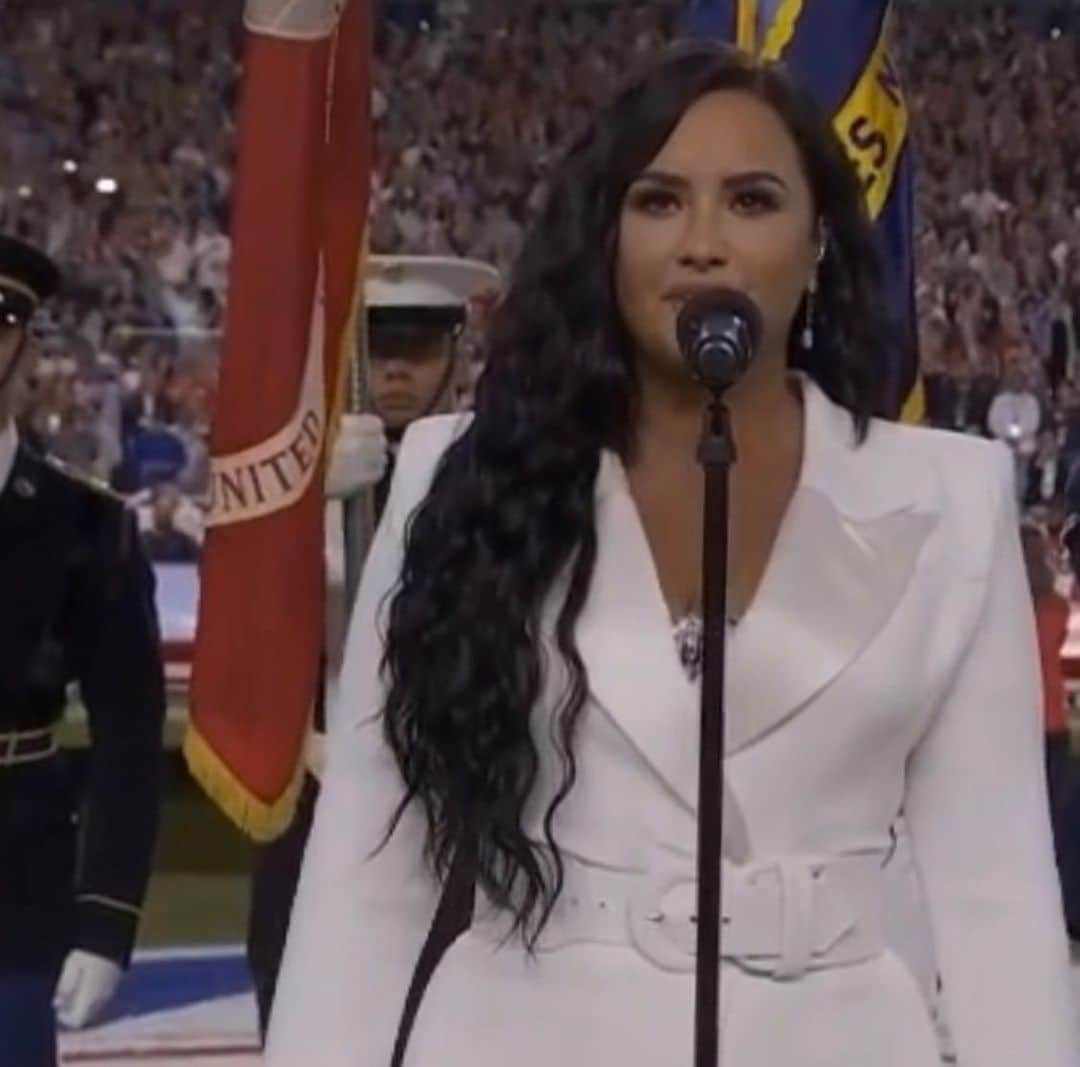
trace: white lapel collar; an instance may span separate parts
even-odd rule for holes
[[[678,800],[691,809],[696,808],[697,690],[685,675],[677,656],[670,621],[655,572],[652,556],[622,466],[615,453],[603,453],[596,486],[597,559],[588,597],[576,627],[577,645],[588,672],[591,696],[605,709]]]
[[[891,461],[884,470],[874,455],[873,434],[889,428],[873,424],[867,444],[856,448],[851,416],[830,401],[810,379],[803,378],[805,441],[800,481],[783,521],[761,587],[732,638],[728,660],[726,742],[728,755],[739,751],[788,720],[828,686],[869,645],[893,615],[913,575],[923,546],[937,522],[937,512],[921,505],[917,470]]]
[[[727,671],[727,751],[732,755],[786,721],[829,685],[864,649],[892,616],[911,578],[921,550],[937,520],[936,512],[918,506],[919,493],[911,469],[883,471],[855,447],[850,415],[830,402],[810,380],[804,380],[805,446],[800,479],[758,593],[730,641]],[[700,688],[687,680],[676,655],[670,622],[644,532],[620,460],[612,453],[603,453],[596,485],[597,559],[589,595],[577,625],[577,643],[588,672],[591,693],[684,807],[696,810]],[[729,797],[728,811],[738,814]]]
[[[692,814],[697,808],[700,719],[700,688],[689,680],[676,653],[673,629],[645,534],[620,459],[608,451],[602,457],[596,492],[597,558],[589,595],[576,628],[577,647],[587,667],[591,697],[604,709],[683,809]],[[723,854],[738,863],[750,853],[745,817],[725,782]]]

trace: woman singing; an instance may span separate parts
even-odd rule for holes
[[[883,873],[894,819],[903,810],[927,908],[959,1062],[967,1067],[1074,1067],[1066,949],[1043,778],[1037,647],[1018,540],[1010,458],[1001,446],[879,420],[890,340],[877,253],[858,182],[827,125],[779,73],[719,46],[679,48],[620,93],[567,155],[490,327],[474,415],[425,419],[408,430],[351,626],[326,776],[294,914],[267,1055],[271,1067],[388,1067],[411,980],[450,872],[475,888],[472,919],[435,968],[410,1031],[405,1067],[691,1064],[692,1060],[703,476],[695,454],[707,399],[680,357],[674,327],[681,304],[702,288],[735,287],[759,306],[765,325],[757,361],[728,396],[739,455],[732,482],[726,811],[721,1029],[724,1067],[936,1067],[940,1057],[921,984],[885,936]]]

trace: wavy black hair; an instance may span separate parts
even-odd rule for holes
[[[477,385],[474,421],[442,458],[429,493],[408,524],[401,581],[390,605],[383,666],[388,686],[383,723],[406,789],[388,836],[409,804],[418,803],[426,819],[425,856],[445,879],[456,847],[464,842],[475,859],[477,884],[496,906],[512,913],[512,929],[531,951],[563,886],[563,861],[552,833],[555,814],[575,783],[574,738],[588,692],[586,669],[574,642],[575,625],[587,597],[597,555],[593,486],[604,448],[629,458],[634,446],[640,384],[613,291],[613,262],[619,216],[627,189],[662,148],[686,110],[701,96],[717,89],[748,92],[768,103],[783,119],[798,147],[817,211],[830,236],[821,270],[814,347],[807,353],[792,339],[789,364],[806,372],[833,400],[850,411],[859,440],[884,402],[880,370],[890,329],[883,319],[882,266],[859,183],[828,123],[776,67],[758,65],[725,45],[676,46],[618,93],[571,149],[554,175],[546,204],[527,236],[504,299],[493,314],[485,341],[486,368]],[[546,672],[539,632],[542,607],[557,580],[564,591],[553,636],[569,677],[551,736],[563,769],[561,786],[545,814],[543,841],[529,839],[522,816],[538,779],[539,754],[529,723]]]

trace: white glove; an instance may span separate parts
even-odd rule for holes
[[[378,482],[383,476],[387,467],[388,446],[382,421],[378,416],[370,414],[346,414],[341,417],[338,435],[328,466],[325,482],[325,496],[332,499],[344,499],[354,496],[361,490]]]
[[[112,960],[80,950],[72,950],[65,960],[52,1002],[60,1025],[70,1029],[80,1029],[97,1019],[114,995],[123,973],[122,968]]]

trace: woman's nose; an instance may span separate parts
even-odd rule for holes
[[[704,270],[724,266],[729,262],[730,252],[722,211],[718,207],[701,205],[687,213],[685,228],[679,250],[680,264],[698,270]]]

